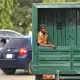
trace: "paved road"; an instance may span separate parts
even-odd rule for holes
[[[35,80],[33,78],[35,77],[30,75],[28,75],[27,73],[23,73],[25,72],[20,70],[16,71],[17,72],[13,75],[4,75],[4,74],[0,69],[0,80]]]

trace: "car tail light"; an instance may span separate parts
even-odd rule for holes
[[[27,54],[27,49],[25,48],[21,48],[19,52],[19,56],[26,56]]]
[[[43,75],[43,79],[55,79],[55,75]]]

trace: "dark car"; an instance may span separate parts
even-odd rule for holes
[[[31,66],[32,52],[31,42],[30,39],[26,38],[13,38],[11,39],[10,39],[8,43],[4,46],[0,53],[0,67],[2,71],[6,74],[14,74],[17,68],[18,69],[27,69],[29,72],[30,73]]]

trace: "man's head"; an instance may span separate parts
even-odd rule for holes
[[[41,24],[40,27],[40,31],[44,33],[46,33],[46,25],[45,24]]]
[[[1,44],[3,47],[6,43],[6,39],[1,39]]]

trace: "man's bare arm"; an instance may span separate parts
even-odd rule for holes
[[[56,46],[50,42],[48,40],[48,45],[52,46],[50,47],[56,48]]]
[[[41,43],[37,43],[40,45],[38,46],[42,46],[49,47],[56,48],[56,46],[55,45],[47,44]]]
[[[48,44],[51,45],[52,45],[52,43],[48,41]]]
[[[42,43],[38,43],[40,47],[41,46],[45,46],[50,47],[52,46],[47,44]]]

